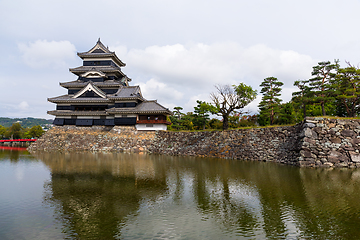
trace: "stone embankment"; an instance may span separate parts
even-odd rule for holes
[[[153,153],[172,155],[215,157],[231,159],[251,160],[260,161],[272,161],[296,165],[299,154],[298,137],[298,127],[289,126],[287,127],[260,128],[223,131],[203,132],[159,132],[156,136],[152,146],[148,149]]]
[[[146,152],[149,145],[150,146],[155,136],[156,132],[150,131],[136,131],[134,127],[105,127],[99,126],[87,127],[65,126],[55,126],[47,132],[39,139],[34,143],[30,145],[28,149],[30,152],[37,151],[116,151],[121,152],[125,151],[132,152]]]
[[[360,167],[360,157],[359,153],[360,147],[360,124],[359,120],[349,119],[333,119],[319,117],[315,118],[307,118],[301,126],[302,130],[300,133],[300,155],[298,161],[300,166],[309,166],[313,167],[315,166],[336,167],[350,167],[348,168]]]
[[[158,154],[189,156],[214,157],[233,159],[261,161],[270,161],[299,166],[314,167],[360,167],[360,120],[351,120],[320,118],[307,118],[305,121],[293,126],[245,129],[224,131],[198,132],[137,131],[134,127],[124,127],[116,126],[112,128],[104,127],[81,127],[69,126],[55,127],[50,130],[40,139],[29,147],[29,151],[99,151],[130,152],[144,152]]]

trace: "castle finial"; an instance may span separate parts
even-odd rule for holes
[[[100,42],[100,36],[98,39],[98,42]]]

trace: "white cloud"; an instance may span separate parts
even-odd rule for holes
[[[221,42],[223,43],[207,44],[200,43],[184,45],[180,44],[161,46],[151,46],[144,49],[128,49],[123,46],[113,47],[117,53],[121,52],[124,55],[117,55],[126,62],[128,67],[123,70],[137,75],[132,84],[139,82],[145,82],[144,84],[140,83],[145,97],[156,98],[161,102],[171,102],[178,106],[183,106],[185,111],[193,111],[197,99],[208,101],[208,95],[215,90],[214,84],[238,84],[242,82],[256,89],[260,90],[259,86],[263,79],[270,76],[277,77],[280,81],[284,82],[284,101],[289,101],[292,95],[288,91],[294,89],[292,85],[295,80],[309,78],[313,66],[318,62],[309,56],[288,50],[273,49],[263,44],[259,44],[246,48],[235,42]],[[253,102],[249,107],[252,111],[256,111],[256,107]]]
[[[28,110],[29,106],[29,105],[26,101],[22,101],[18,106],[18,109],[21,110]]]
[[[171,99],[180,100],[183,96],[184,94],[168,86],[164,83],[158,81],[154,79],[151,79],[145,83],[141,84],[141,90],[144,97],[150,100],[151,99],[155,99],[160,97],[162,99]]]
[[[76,56],[76,49],[74,45],[68,41],[56,41],[38,40],[31,43],[24,44],[26,43],[19,43],[18,48],[22,54],[22,58],[25,64],[31,67],[36,68],[51,67],[56,68],[66,66],[64,67],[69,67],[66,63],[67,60],[73,60]]]

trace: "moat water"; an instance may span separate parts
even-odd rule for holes
[[[360,239],[360,171],[355,169],[306,169],[269,163],[216,159],[133,154],[50,153],[30,155],[27,151],[0,149],[0,239],[206,239]]]

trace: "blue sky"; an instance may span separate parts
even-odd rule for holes
[[[32,117],[53,118],[45,113],[55,108],[54,104],[47,102],[47,98],[66,94],[66,90],[59,86],[59,82],[75,81],[76,77],[67,70],[82,64],[76,53],[86,51],[95,45],[98,38],[113,51],[128,65],[122,69],[132,80],[131,85],[140,85],[145,99],[155,99],[168,108],[182,106],[185,112],[192,111],[197,99],[210,101],[209,94],[215,90],[214,84],[236,84],[243,82],[259,90],[259,85],[264,78],[274,76],[284,83],[282,98],[287,102],[291,97],[291,93],[296,90],[292,85],[295,80],[309,78],[313,66],[320,61],[339,59],[342,66],[348,61],[355,65],[360,64],[360,34],[358,30],[360,1],[354,0],[335,1],[312,0],[294,1],[276,0],[272,1],[258,0],[249,1],[179,0],[86,1],[0,0],[0,85],[0,117]],[[260,96],[245,109],[255,113]]]

